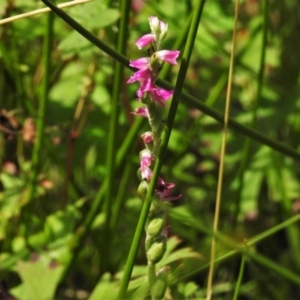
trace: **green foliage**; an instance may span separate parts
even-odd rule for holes
[[[107,162],[110,136],[109,121],[113,116],[112,101],[118,56],[101,50],[55,15],[53,26],[45,14],[0,25],[0,253],[1,277],[6,283],[9,293],[19,299],[116,299],[124,272],[124,268],[143,202],[137,196],[138,179],[135,172],[139,167],[140,136],[148,127],[130,113],[139,105],[136,100],[136,86],[125,84],[132,71],[126,71],[120,82],[118,105],[115,168],[108,171]],[[300,293],[299,182],[299,160],[266,145],[266,140],[259,140],[233,125],[228,132],[219,227],[213,293],[216,300],[232,299],[237,290],[239,299],[296,299]],[[179,105],[161,175],[167,181],[176,183],[176,191],[182,198],[169,204],[167,223],[170,229],[166,252],[157,269],[169,265],[170,271],[165,299],[205,299],[218,175],[222,125],[215,117],[199,110],[197,104],[224,112],[234,12],[233,1],[206,1],[184,85],[185,92],[196,97],[198,102],[183,100]],[[299,7],[297,0],[269,1],[268,23],[265,28],[265,1],[246,1],[242,3],[240,9],[230,117],[244,126],[254,129],[277,143],[299,152],[300,73]],[[128,26],[126,57],[131,60],[147,56],[147,51],[137,49],[133,42],[148,30],[147,17],[155,15],[168,24],[169,31],[163,48],[184,50],[187,27],[196,1],[161,0],[157,1],[133,1]],[[121,1],[93,1],[64,10],[106,45],[116,50],[122,15]],[[126,297],[130,299],[150,299],[144,245],[140,243]],[[1,19],[39,8],[35,1],[0,2]],[[165,79],[174,85],[180,68],[180,64],[167,71]],[[46,102],[45,116],[42,120],[38,112],[43,98]],[[112,176],[109,203],[106,199],[108,180]],[[46,66],[45,59],[47,50],[50,54],[50,67]],[[33,145],[41,141],[41,150],[36,153]],[[109,223],[107,206],[111,208],[112,217]],[[261,54],[265,50],[267,55],[261,64]],[[47,37],[51,40],[49,45],[44,44]],[[38,135],[38,128],[42,128],[42,135]],[[267,32],[267,43],[262,40]],[[45,85],[45,75],[50,81]]]

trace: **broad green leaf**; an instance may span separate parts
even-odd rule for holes
[[[59,265],[53,262],[45,253],[38,256],[35,260],[27,261],[19,261],[17,264],[17,271],[21,277],[22,283],[21,285],[11,290],[11,293],[19,299],[22,300],[36,299],[45,300],[52,300],[58,283],[64,267]]]

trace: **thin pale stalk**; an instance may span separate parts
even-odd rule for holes
[[[123,79],[124,67],[120,62],[115,62],[115,69],[113,81],[113,88],[111,105],[109,127],[109,133],[108,137],[106,174],[107,178],[107,187],[104,208],[105,206],[105,223],[104,227],[101,251],[102,263],[101,271],[105,272],[109,263],[108,259],[109,248],[112,232],[110,232],[110,225],[111,221],[112,207],[114,204],[115,193],[114,192],[116,187],[114,186],[116,176],[115,163],[117,150],[118,126],[120,102],[120,98],[122,93],[124,78]],[[129,17],[131,2],[130,0],[121,0],[120,14],[121,16],[119,27],[119,31],[117,43],[117,51],[124,55],[126,52],[126,45],[128,33],[128,29]]]
[[[239,8],[239,0],[236,0],[235,13],[234,26],[232,44],[230,63],[228,81],[224,119],[224,127],[222,135],[222,143],[221,148],[219,169],[218,180],[217,192],[216,197],[216,203],[214,217],[213,230],[215,233],[218,232],[218,227],[220,211],[221,203],[222,186],[223,182],[224,166],[226,150],[227,135],[229,114],[232,86],[233,74],[235,51],[236,40],[237,28],[237,23]],[[216,241],[213,236],[211,245],[210,264],[209,272],[208,276],[207,293],[207,300],[210,300],[212,295],[212,290],[214,270],[215,259],[216,251]]]
[[[185,49],[182,57],[182,61],[174,91],[174,94],[162,140],[160,151],[155,163],[153,174],[150,183],[137,226],[127,261],[118,295],[118,299],[123,299],[127,290],[131,275],[134,262],[144,228],[144,227],[152,201],[152,196],[154,192],[156,184],[162,165],[163,158],[165,155],[168,143],[175,117],[180,98],[181,93],[184,82],[195,40],[199,23],[201,18],[203,8],[205,1],[203,0],[198,2],[195,7],[195,11],[192,22]]]
[[[119,53],[100,40],[94,35],[87,30],[78,23],[63,11],[56,7],[53,3],[48,0],[41,0],[49,7],[61,18],[75,30],[92,43],[100,49],[116,60],[120,62],[125,65],[129,69],[133,70],[135,69],[129,66],[129,60],[124,56]],[[271,139],[257,131],[250,128],[241,124],[233,119],[229,118],[228,124],[231,128],[236,130],[240,133],[257,141],[285,155],[300,161],[300,153],[296,151],[291,148],[286,146]],[[224,121],[224,115],[219,111],[210,107],[203,102],[189,94],[185,92],[182,92],[181,96],[184,103],[193,108],[196,108],[214,119],[222,124]],[[174,89],[174,87],[169,83],[159,78],[155,83],[159,86],[168,89]]]
[[[0,20],[0,25],[1,25],[16,21],[17,20],[34,16],[44,13],[50,12],[52,10],[48,8],[41,8],[43,9],[38,9],[33,11],[21,14],[11,17]],[[72,6],[89,2],[94,1],[92,0],[75,0],[69,2],[63,3],[56,5],[60,8],[64,8]]]
[[[257,80],[257,89],[256,98],[253,104],[252,116],[251,123],[251,128],[255,130],[257,119],[258,109],[260,105],[262,96],[262,90],[264,82],[263,83],[264,76],[266,51],[267,45],[268,27],[269,11],[268,0],[263,0],[263,17],[262,44],[260,60],[260,65]],[[238,216],[240,212],[240,199],[244,184],[244,178],[248,163],[251,152],[251,148],[252,140],[248,137],[246,137],[243,148],[241,156],[241,160],[238,172],[238,187],[237,192],[235,198],[235,210],[234,214],[236,217],[234,224],[236,224]]]

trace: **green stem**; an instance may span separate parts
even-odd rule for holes
[[[233,300],[238,300],[239,292],[241,285],[244,272],[245,268],[245,256],[243,253],[242,255],[240,267],[238,278],[234,293]]]
[[[115,164],[116,158],[117,147],[118,125],[120,101],[120,97],[123,87],[123,80],[124,66],[120,62],[116,62],[115,69],[115,75],[113,81],[113,88],[109,128],[107,155],[107,182],[105,210],[105,221],[102,244],[106,246],[101,248],[102,266],[100,269],[104,272],[106,271],[109,263],[108,258],[109,245],[111,240],[112,232],[110,232],[111,224],[112,207],[114,203],[114,194],[115,188],[114,184],[116,176]],[[117,51],[125,55],[128,30],[129,17],[131,1],[129,0],[121,0],[121,8],[120,15],[121,15],[117,45]]]

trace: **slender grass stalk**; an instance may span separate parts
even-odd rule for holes
[[[38,9],[33,11],[21,14],[11,17],[0,20],[0,25],[6,24],[18,20],[25,18],[52,11],[48,8],[41,8],[43,9]],[[94,1],[92,0],[75,0],[69,2],[58,4],[57,7],[62,8],[64,8],[72,6],[89,2]]]
[[[253,104],[251,127],[253,129],[255,129],[257,120],[258,109],[260,105],[262,96],[262,90],[264,82],[263,80],[264,76],[265,62],[267,43],[268,29],[269,9],[268,0],[263,0],[263,21],[262,40],[262,44],[260,60],[260,65],[257,80],[257,89],[256,98]],[[236,195],[235,206],[235,211],[233,215],[236,217],[234,224],[236,224],[238,216],[240,212],[240,204],[241,194],[243,189],[244,183],[244,178],[248,163],[251,151],[251,147],[252,141],[249,137],[246,137],[243,148],[241,156],[241,160],[240,165],[238,172],[238,187]]]
[[[122,95],[124,66],[119,62],[115,62],[115,70],[114,74],[111,106],[109,126],[109,130],[107,152],[107,187],[104,208],[105,206],[105,221],[101,251],[102,263],[101,272],[105,272],[109,264],[108,258],[109,248],[112,232],[110,232],[111,224],[112,207],[114,203],[115,192],[115,186],[114,184],[116,176],[115,164],[117,149],[118,125],[120,101],[120,95]],[[121,2],[120,12],[121,16],[117,44],[117,51],[125,56],[126,50],[126,45],[128,33],[129,16],[131,4],[131,0],[122,0]]]
[[[125,65],[128,69],[135,70],[129,66],[129,60],[124,56],[119,53],[100,40],[94,35],[87,30],[67,14],[56,6],[49,0],[41,0],[49,7],[61,18],[75,30],[92,43],[100,49],[116,60],[120,62]],[[283,154],[290,157],[300,161],[300,153],[296,151],[291,148],[286,146],[271,139],[257,131],[250,128],[239,123],[234,120],[229,118],[228,124],[231,128],[236,130],[240,133],[253,139]],[[182,92],[181,96],[183,101],[189,106],[198,109],[222,124],[224,121],[224,115],[220,112],[210,107],[201,101],[196,98],[185,92]],[[172,85],[161,79],[157,79],[156,84],[159,86],[168,89],[175,89]]]
[[[236,0],[235,11],[234,26],[232,44],[230,63],[229,71],[227,92],[226,99],[226,104],[224,118],[224,126],[223,130],[222,139],[220,159],[217,191],[216,198],[216,202],[214,218],[213,231],[218,233],[218,225],[220,212],[221,200],[222,189],[224,169],[224,164],[226,149],[226,143],[228,126],[229,112],[231,96],[234,63],[235,51],[236,40],[237,28],[237,23],[239,8],[239,0]],[[210,300],[212,295],[212,289],[213,281],[214,267],[216,251],[216,241],[213,236],[211,246],[211,255],[209,272],[208,276],[207,293],[207,300]]]
[[[54,14],[50,13],[47,17],[46,29],[45,31],[43,49],[43,68],[44,66],[43,74],[44,72],[43,80],[40,93],[41,92],[36,119],[36,128],[35,141],[32,154],[32,166],[29,180],[28,191],[28,201],[32,201],[35,196],[36,187],[37,183],[37,178],[41,161],[42,146],[44,134],[45,121],[46,105],[48,101],[48,96],[50,73],[51,52],[52,46],[53,24],[54,18]],[[29,213],[30,208],[27,208],[27,212],[25,214]]]
[[[242,282],[243,274],[244,276],[245,264],[245,256],[246,255],[242,254],[240,268],[237,282],[235,288],[233,299],[234,300],[238,300],[239,293]]]
[[[149,210],[152,202],[152,198],[166,151],[173,125],[182,90],[184,82],[195,40],[205,1],[201,0],[195,6],[194,14],[185,49],[182,57],[182,61],[174,91],[174,94],[168,116],[164,133],[162,139],[162,141],[158,156],[156,159],[154,170],[143,206],[129,253],[117,299],[124,299],[130,279],[135,259]]]

